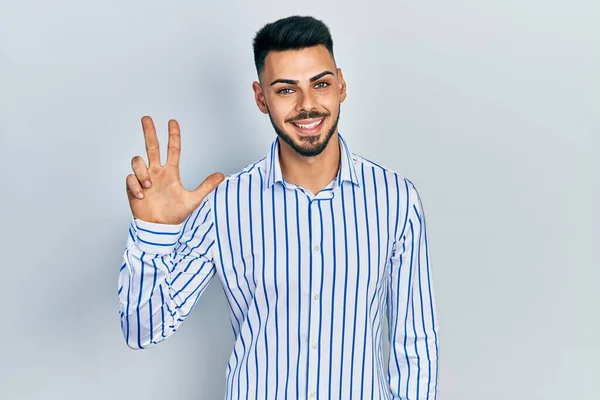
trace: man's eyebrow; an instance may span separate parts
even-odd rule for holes
[[[272,86],[277,83],[281,83],[293,85],[296,85],[300,82],[296,80],[284,79],[278,79],[269,84]]]
[[[278,83],[288,84],[292,85],[296,85],[300,82],[298,80],[284,79],[277,79],[270,83],[270,87]],[[334,75],[333,72],[329,71],[325,71],[309,79],[310,82],[313,82],[327,75]]]
[[[313,82],[321,78],[326,75],[334,75],[333,72],[329,71],[325,71],[321,73],[311,78],[310,77],[310,82]]]

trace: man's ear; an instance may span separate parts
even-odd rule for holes
[[[268,109],[266,103],[265,95],[261,86],[259,82],[255,81],[254,81],[252,85],[253,91],[254,89],[255,100],[259,110],[265,114],[268,114]]]
[[[338,81],[340,93],[340,103],[344,101],[346,97],[347,94],[346,89],[346,83],[343,77],[342,69],[338,68],[337,69]]]

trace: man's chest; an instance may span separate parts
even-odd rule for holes
[[[269,196],[243,206],[221,212],[216,224],[217,238],[214,251],[218,267],[218,274],[230,293],[254,296],[257,292],[269,296],[297,296],[350,291],[371,298],[380,291],[388,275],[387,267],[393,241],[394,221],[389,218],[389,210],[385,207],[378,207],[365,196],[349,195],[340,195],[328,200],[312,200],[289,194],[284,197]]]

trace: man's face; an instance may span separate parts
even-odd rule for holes
[[[325,46],[320,45],[299,50],[292,50],[277,52],[270,52],[266,57],[264,69],[260,78],[261,83],[254,82],[253,87],[257,104],[260,110],[268,115],[278,136],[299,154],[306,157],[316,156],[324,150],[329,140],[336,131],[340,110],[340,105],[346,97],[346,87],[341,70],[336,68],[333,58]]]

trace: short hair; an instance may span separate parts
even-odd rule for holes
[[[310,16],[290,16],[267,24],[256,33],[253,42],[254,57],[256,69],[259,77],[264,68],[265,60],[269,52],[274,51],[299,50],[309,47],[320,45],[325,46],[333,58],[333,41],[328,27],[321,21]]]

